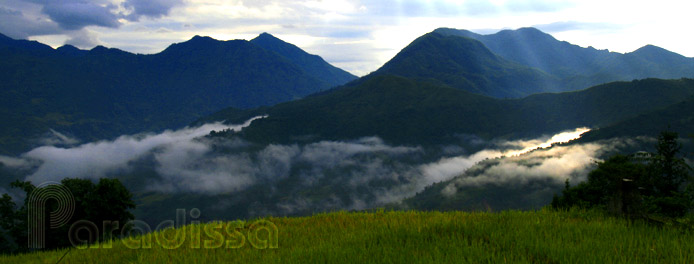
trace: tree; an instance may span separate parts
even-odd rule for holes
[[[618,214],[631,215],[639,212],[640,207],[640,195],[638,191],[639,182],[642,182],[646,174],[646,166],[640,163],[634,161],[634,157],[621,155],[617,154],[602,162],[598,162],[597,168],[589,173],[587,181],[581,183],[574,187],[570,187],[568,179],[566,185],[561,197],[555,196],[552,202],[552,208],[587,207],[597,207],[605,209],[613,213]]]
[[[681,217],[694,206],[694,187],[690,173],[692,169],[687,165],[683,158],[678,156],[681,146],[677,140],[678,136],[675,132],[663,131],[658,137],[656,152],[644,156],[634,155],[626,156],[617,154],[598,164],[597,168],[589,173],[588,180],[574,187],[569,187],[568,180],[561,197],[555,196],[552,202],[552,208],[566,208],[575,206],[584,207],[599,207],[620,215],[641,216],[648,214],[656,214],[671,217]]]
[[[67,224],[55,229],[46,228],[46,249],[51,249],[71,246],[70,235],[69,231],[71,226],[81,220],[85,220],[94,224],[97,229],[88,240],[84,233],[79,238],[85,242],[94,243],[97,235],[102,239],[110,239],[115,231],[130,228],[124,224],[134,218],[130,210],[135,208],[135,204],[132,200],[132,195],[122,184],[118,179],[100,179],[97,184],[85,179],[73,179],[67,178],[62,180],[61,184],[69,189],[75,201],[75,211]],[[15,181],[10,186],[24,190],[27,194],[24,205],[18,209],[15,209],[16,205],[12,202],[8,195],[4,195],[0,202],[0,212],[2,216],[0,220],[0,231],[7,231],[9,241],[1,241],[0,250],[4,249],[6,245],[17,245],[21,248],[10,248],[8,252],[25,251],[28,243],[27,235],[28,229],[27,218],[28,210],[26,206],[30,194],[37,188],[30,182]],[[49,200],[45,207],[46,212],[52,211],[56,205]],[[104,223],[117,221],[119,225],[104,225]],[[101,236],[106,233],[106,237]]]
[[[678,156],[682,146],[677,140],[679,135],[676,132],[664,131],[659,135],[656,147],[657,152],[650,157],[648,180],[642,184],[645,205],[649,213],[654,213],[667,216],[676,217],[683,216],[688,210],[692,206],[690,197],[687,196],[686,190],[692,187],[688,186],[690,181],[690,173],[692,169],[687,165],[684,159]]]
[[[15,224],[16,218],[15,214],[15,210],[16,204],[12,200],[10,196],[4,193],[1,199],[0,197],[0,254],[12,252],[17,250],[17,246],[12,237],[11,231]]]

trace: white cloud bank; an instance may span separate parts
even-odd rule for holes
[[[0,162],[11,167],[34,165],[36,169],[25,178],[37,184],[46,181],[59,181],[65,177],[95,179],[101,177],[118,177],[131,171],[136,163],[146,160],[158,176],[146,180],[146,186],[140,186],[145,190],[172,193],[228,194],[244,190],[256,184],[261,184],[269,190],[285,188],[286,178],[295,177],[293,188],[308,190],[328,185],[341,188],[351,197],[347,204],[336,196],[324,201],[310,201],[298,195],[276,206],[290,211],[323,206],[333,206],[350,209],[362,209],[398,201],[414,195],[433,183],[449,180],[461,175],[484,160],[505,157],[482,173],[469,177],[459,177],[444,191],[451,196],[459,187],[487,184],[516,184],[535,179],[550,179],[562,183],[567,177],[582,178],[605,146],[598,144],[559,146],[541,150],[532,150],[579,137],[587,128],[582,128],[538,139],[503,142],[488,142],[495,146],[472,154],[441,158],[432,162],[421,162],[422,156],[444,156],[450,146],[434,151],[416,147],[391,146],[374,137],[342,142],[324,141],[303,145],[278,145],[254,146],[239,139],[229,140],[215,140],[202,137],[213,130],[233,129],[237,131],[250,124],[251,119],[244,124],[229,126],[217,123],[156,134],[144,134],[120,137],[114,140],[88,143],[68,148],[49,146],[40,147],[23,154],[20,158],[0,157]]]
[[[134,161],[155,150],[163,148],[164,149],[179,145],[194,144],[194,140],[209,133],[210,131],[228,129],[239,130],[248,125],[257,117],[241,125],[234,125],[230,126],[219,123],[208,124],[195,128],[186,128],[175,131],[165,131],[159,134],[143,134],[131,136],[122,136],[112,141],[102,141],[83,144],[75,147],[67,148],[48,146],[36,148],[22,155],[25,160],[32,160],[41,162],[38,169],[26,179],[35,183],[60,179],[69,177],[86,178],[99,178],[115,171],[127,169],[129,162]]]

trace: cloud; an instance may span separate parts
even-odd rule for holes
[[[45,145],[55,146],[56,145],[63,145],[68,146],[77,144],[80,142],[78,139],[67,136],[63,134],[52,129],[49,129],[49,132],[43,137],[38,140],[40,144]]]
[[[552,12],[567,8],[572,6],[575,4],[571,1],[561,0],[512,0],[505,3],[505,7],[510,10],[519,11],[545,12]]]
[[[131,10],[130,14],[126,16],[128,20],[133,21],[138,21],[142,17],[156,18],[160,18],[169,14],[172,8],[183,5],[184,4],[182,0],[126,0],[123,4],[124,8]]]
[[[101,44],[101,42],[98,38],[96,34],[93,33],[86,29],[82,29],[84,30],[77,31],[70,34],[70,38],[64,42],[65,44],[72,45],[81,48],[90,48]]]
[[[67,1],[37,1],[43,5],[42,12],[47,15],[62,28],[68,30],[79,30],[88,26],[98,26],[110,28],[116,28],[120,26],[119,18],[114,12],[117,7],[109,3],[104,3],[100,4],[96,3],[78,0],[71,0]]]
[[[549,179],[553,180],[557,183],[561,183],[569,178],[580,180],[584,180],[589,168],[593,165],[600,153],[602,146],[597,144],[586,144],[565,147],[561,146],[542,151],[536,151],[523,156],[511,157],[499,160],[496,164],[485,168],[483,173],[477,175],[466,177],[461,177],[457,179],[452,183],[457,187],[468,186],[481,186],[487,184],[495,184],[499,185],[510,184],[524,184],[531,180],[540,179]],[[446,193],[451,194],[450,189]]]
[[[31,36],[40,35],[54,34],[62,31],[57,24],[45,19],[33,19],[24,15],[21,11],[0,6],[0,25],[0,33],[8,35],[10,37],[17,39],[26,39]]]
[[[622,28],[622,26],[616,24],[608,23],[585,22],[577,21],[560,21],[547,24],[541,24],[532,26],[545,32],[552,33],[568,31],[577,30],[613,30]]]
[[[291,195],[272,208],[268,207],[256,208],[258,214],[267,210],[282,210],[285,214],[303,210],[329,208],[363,209],[395,202],[414,195],[433,183],[447,181],[465,173],[468,169],[485,160],[524,153],[531,149],[579,136],[584,130],[580,129],[541,139],[509,142],[486,142],[491,147],[468,155],[462,147],[447,146],[440,149],[424,149],[420,147],[389,146],[376,136],[349,141],[322,141],[304,145],[278,145],[256,146],[240,139],[228,140],[201,138],[212,130],[233,129],[238,130],[250,124],[250,120],[243,125],[227,126],[218,123],[155,134],[144,134],[120,137],[114,140],[89,143],[67,148],[45,146],[34,149],[18,158],[1,157],[0,162],[17,166],[32,164],[36,168],[25,178],[37,184],[46,181],[57,181],[69,177],[94,179],[102,177],[116,177],[133,172],[144,161],[157,175],[144,180],[139,190],[169,193],[195,193],[213,195],[237,193],[259,184],[268,189],[267,195],[272,196],[272,190],[301,190],[302,195]],[[542,160],[546,164],[528,169],[508,161],[498,166],[499,172],[490,169],[491,175],[467,180],[477,183],[513,179],[512,175],[500,174],[506,169],[519,178],[550,177],[549,171],[575,170],[581,166],[560,167],[570,160],[579,160],[576,164],[585,164],[585,157],[563,155],[557,161],[550,158]],[[305,195],[327,188],[340,191],[342,195],[333,194],[333,198],[320,194],[315,194],[329,200],[316,201],[306,200]],[[67,140],[64,135],[54,132],[55,137]],[[542,153],[554,153],[554,148]],[[535,157],[533,152],[524,156]],[[445,157],[451,154],[458,156]]]
[[[156,170],[162,178],[154,183],[147,189],[164,192],[188,192],[214,194],[236,192],[258,182],[269,181],[273,182],[288,177],[292,159],[300,152],[296,146],[283,146],[271,145],[257,153],[245,153],[229,155],[221,155],[211,152],[209,145],[202,141],[187,141],[171,144],[155,153]]]
[[[172,8],[184,5],[184,1],[180,0],[127,0],[123,2],[104,0],[89,1],[85,0],[66,0],[62,1],[40,0],[30,0],[24,3],[15,1],[8,2],[6,6],[0,5],[0,16],[3,22],[0,28],[2,32],[16,38],[24,39],[33,36],[64,34],[71,35],[71,32],[79,31],[87,27],[93,26],[107,28],[119,28],[126,21],[138,21],[141,17],[160,18],[168,15]],[[83,32],[78,34],[72,34],[73,42],[88,43],[95,43],[95,37],[86,38]],[[38,7],[39,13],[28,16],[22,11],[31,11]],[[33,6],[25,4],[30,2]]]
[[[31,162],[28,161],[24,159],[0,155],[0,163],[4,166],[9,167],[14,169],[25,168],[31,166]]]
[[[575,144],[564,146],[553,146],[552,148],[533,151],[522,155],[503,158],[480,163],[471,167],[463,174],[453,179],[441,192],[446,196],[454,196],[459,189],[466,187],[477,187],[490,184],[499,185],[522,185],[534,180],[549,180],[560,186],[567,179],[574,183],[585,181],[590,170],[594,168],[596,161],[600,161],[602,157],[621,149],[643,146],[643,142],[652,143],[653,139],[641,137],[636,139],[628,138],[620,138],[583,144]]]
[[[166,131],[160,134],[144,134],[132,136],[122,136],[112,141],[102,141],[84,144],[70,148],[63,148],[52,146],[43,146],[32,150],[22,155],[24,159],[39,161],[41,164],[36,171],[26,178],[37,184],[47,181],[58,181],[64,178],[90,178],[94,179],[108,176],[114,173],[130,169],[130,163],[146,155],[159,148],[166,148],[173,144],[189,144],[197,138],[205,135],[214,130],[232,129],[238,130],[250,124],[255,118],[241,125],[226,126],[220,123],[207,124],[196,128],[186,128],[175,131]]]
[[[366,209],[401,201],[416,194],[434,183],[452,181],[442,190],[445,195],[454,195],[459,188],[489,184],[506,185],[521,184],[537,180],[561,183],[567,178],[582,180],[596,159],[608,151],[640,144],[638,139],[632,139],[577,145],[559,146],[543,149],[536,149],[577,137],[586,129],[579,129],[531,140],[479,142],[477,138],[468,138],[481,149],[468,155],[463,145],[434,148],[391,146],[376,136],[347,141],[323,141],[302,145],[258,145],[236,138],[212,138],[202,137],[212,130],[233,129],[238,130],[250,124],[250,120],[243,125],[227,126],[218,123],[155,134],[144,134],[120,137],[114,140],[89,143],[67,148],[51,146],[39,147],[17,158],[0,157],[1,163],[36,168],[25,178],[37,184],[44,181],[58,181],[67,177],[95,179],[101,177],[122,177],[128,182],[141,168],[155,173],[137,181],[136,191],[151,191],[170,194],[189,193],[214,196],[220,201],[215,210],[221,210],[239,201],[238,197],[257,198],[266,202],[249,205],[249,215],[256,216],[271,214],[278,215],[336,209]]]

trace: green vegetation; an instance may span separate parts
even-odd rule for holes
[[[0,257],[1,263],[55,263],[64,256],[61,263],[303,263],[534,263],[690,263],[694,261],[694,233],[690,230],[666,226],[659,228],[641,222],[609,217],[597,211],[574,210],[562,212],[543,210],[539,211],[508,211],[496,213],[474,212],[363,212],[357,213],[337,212],[297,218],[264,218],[277,227],[277,248],[271,248],[272,240],[268,240],[269,231],[249,232],[253,222],[226,222],[232,232],[223,233],[224,238],[204,235],[205,228],[219,228],[219,223],[187,226],[177,231],[192,234],[202,233],[201,240],[189,239],[176,249],[166,249],[151,236],[161,236],[161,232],[133,238],[134,241],[155,241],[150,248],[130,249],[131,242],[115,241],[110,248],[74,249]],[[238,248],[205,248],[204,240],[217,241],[227,240],[230,246],[242,246]],[[170,228],[164,236],[170,240],[175,236]],[[258,239],[255,246],[251,243],[254,238]],[[267,240],[268,244],[257,243]],[[207,246],[217,246],[210,242]]]
[[[376,75],[344,87],[295,101],[284,103],[271,107],[243,111],[235,109],[224,110],[198,121],[200,123],[216,120],[232,122],[242,122],[253,116],[268,114],[267,118],[255,121],[240,134],[245,138],[260,143],[287,143],[324,140],[346,140],[377,135],[390,143],[411,145],[459,142],[460,134],[472,134],[485,138],[512,138],[535,137],[578,127],[603,127],[645,113],[656,111],[681,101],[694,95],[694,79],[671,80],[646,79],[638,81],[610,83],[575,92],[538,94],[521,99],[507,100],[496,99],[425,81],[419,81],[391,75]],[[220,137],[226,133],[215,133]]]
[[[65,248],[73,245],[71,241],[81,241],[93,243],[98,240],[108,239],[131,227],[125,224],[135,217],[129,210],[135,208],[131,193],[124,187],[118,179],[101,178],[95,185],[91,180],[66,178],[61,181],[61,186],[70,192],[60,197],[70,196],[73,204],[64,199],[59,202],[55,195],[46,195],[56,191],[49,189],[56,185],[42,186],[38,187],[29,182],[14,181],[12,186],[23,190],[26,194],[23,204],[19,209],[8,194],[4,194],[0,200],[0,244],[0,253],[14,253],[30,251],[27,247],[29,240],[29,226],[35,226],[28,222],[30,218],[37,220],[39,224],[44,226],[45,233],[42,234],[45,239],[44,244],[39,246],[45,249]],[[61,221],[51,218],[54,211],[63,214],[69,211],[69,207],[74,210],[70,218],[58,227],[49,227],[51,223]],[[91,232],[92,237],[75,237],[72,229]],[[39,189],[41,194],[33,195]],[[36,210],[44,210],[41,214]],[[40,208],[30,208],[35,205]],[[40,229],[36,225],[35,231]],[[39,241],[34,238],[33,243]]]
[[[552,208],[569,208],[574,206],[585,207],[596,207],[605,209],[612,213],[634,217],[647,217],[652,214],[669,217],[681,217],[694,208],[694,177],[691,173],[692,169],[679,154],[682,145],[677,142],[678,137],[677,133],[665,131],[659,135],[656,147],[657,153],[647,154],[640,153],[630,156],[616,155],[598,164],[597,168],[588,174],[588,181],[581,183],[571,188],[568,181],[561,197],[555,196],[552,202]]]
[[[656,135],[661,131],[666,129],[686,136],[694,130],[694,116],[691,114],[694,113],[694,97],[691,97],[681,102],[653,112],[644,113],[632,118],[618,122],[614,124],[590,131],[585,134],[577,141],[578,143],[595,141],[617,137],[625,137],[648,136]]]

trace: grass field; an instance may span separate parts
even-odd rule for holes
[[[123,241],[116,241],[108,248],[69,249],[12,256],[0,256],[0,263],[92,263],[694,263],[694,231],[669,226],[657,227],[607,216],[595,211],[556,212],[548,210],[534,211],[474,212],[426,212],[412,211],[340,212],[321,214],[308,217],[269,218],[247,222],[218,222],[186,226],[185,228],[153,233]],[[172,240],[176,232],[185,232],[186,238],[182,244],[157,242],[158,237]]]

